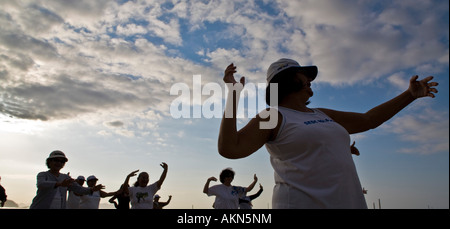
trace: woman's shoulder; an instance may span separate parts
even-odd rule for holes
[[[37,174],[38,177],[49,176],[51,173],[48,171],[42,171]]]
[[[279,108],[275,107],[268,107],[270,108],[263,109],[256,117],[260,123],[260,126],[264,129],[277,129],[277,127],[281,124],[282,116],[281,112],[279,112]]]
[[[223,188],[224,188],[228,187],[221,183],[220,184],[212,185],[210,188],[218,189]]]

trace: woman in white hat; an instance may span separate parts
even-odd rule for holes
[[[80,194],[89,194],[104,188],[101,184],[91,188],[84,188],[79,185],[67,174],[60,173],[60,171],[68,160],[62,151],[57,150],[50,153],[50,154],[46,161],[46,164],[49,170],[44,172],[40,172],[37,176],[37,191],[30,207],[30,209],[66,209],[66,201],[67,191],[70,190]]]
[[[396,97],[364,113],[344,112],[322,108],[316,109],[308,107],[309,99],[314,94],[310,86],[312,81],[316,78],[318,70],[316,66],[301,67],[296,61],[289,59],[280,59],[269,67],[267,74],[267,84],[277,85],[278,93],[270,93],[271,87],[266,88],[266,102],[271,108],[263,111],[250,121],[245,127],[238,131],[236,125],[236,101],[240,94],[238,90],[229,90],[226,112],[232,109],[234,115],[224,115],[220,128],[218,143],[219,154],[227,158],[235,159],[247,157],[265,145],[270,155],[270,160],[275,172],[275,184],[272,201],[273,208],[367,208],[360,183],[350,151],[350,134],[363,132],[379,126],[415,100],[424,97],[435,97],[437,82],[429,82],[434,78],[430,76],[418,81],[418,76],[413,76],[410,81],[409,88]],[[228,86],[238,84],[234,77],[237,67],[232,64],[226,68],[223,80]],[[274,121],[273,128],[261,128],[261,124]],[[245,77],[240,78],[241,89],[245,81]]]

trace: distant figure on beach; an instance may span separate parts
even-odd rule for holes
[[[235,176],[235,172],[230,168],[225,168],[220,174],[220,182],[223,184],[215,185],[209,188],[211,180],[217,182],[217,178],[213,177],[208,178],[204,186],[203,192],[209,196],[216,196],[215,201],[212,208],[219,209],[239,209],[239,198],[245,197],[246,193],[253,189],[258,179],[255,173],[254,177],[254,181],[247,187],[233,186],[231,184]]]
[[[40,172],[37,176],[37,190],[36,195],[33,199],[29,209],[66,209],[66,198],[68,190],[76,192],[80,194],[89,194],[104,188],[102,184],[89,188],[82,187],[78,184],[67,174],[60,173],[60,171],[68,160],[62,151],[57,150],[50,153],[49,157],[46,160],[46,164],[49,170],[44,172]]]
[[[357,149],[355,145],[356,142],[354,141],[352,145],[350,147],[351,154],[354,155],[359,156],[360,154],[359,149],[358,151],[358,147]]]
[[[5,188],[0,184],[0,207],[3,207],[6,201],[7,201],[7,197]],[[1,182],[1,178],[0,176],[0,180]]]
[[[243,198],[239,198],[239,208],[242,209],[252,209],[253,207],[253,205],[251,201],[259,197],[263,191],[263,187],[260,183],[260,188],[258,192],[255,194],[248,196],[244,196]]]
[[[81,194],[78,194],[73,191],[69,191],[68,197],[67,200],[67,209],[79,209],[80,201]],[[74,181],[77,183],[82,187],[83,186],[85,181],[85,177],[83,176],[78,176],[76,180]]]
[[[98,190],[86,195],[82,195],[80,198],[80,203],[79,208],[82,209],[99,209],[99,205],[101,198],[112,196],[116,194],[116,192],[110,192],[108,193],[101,190]],[[89,188],[95,187],[98,180],[93,174],[86,179],[87,184]]]
[[[368,190],[366,190],[363,186],[363,194],[367,194]]]
[[[133,187],[128,187],[129,179],[132,177],[137,175],[138,170],[131,172],[126,178],[124,185],[124,189],[129,192],[129,194],[131,201],[131,209],[153,209],[153,197],[156,193],[161,187],[166,177],[168,169],[168,165],[163,162],[160,166],[164,169],[161,175],[159,180],[152,184],[148,186],[149,180],[149,174],[145,172],[141,172],[138,177]]]
[[[364,113],[348,112],[322,108],[309,108],[309,100],[314,94],[311,88],[311,83],[317,77],[318,71],[317,66],[302,66],[295,60],[283,58],[271,64],[267,71],[266,103],[270,106],[248,122],[241,130],[237,129],[236,111],[241,91],[245,83],[245,78],[241,77],[239,82],[235,79],[236,67],[232,62],[225,70],[223,80],[230,89],[223,118],[220,127],[218,142],[218,151],[224,158],[235,159],[244,158],[252,154],[265,145],[270,155],[270,160],[275,173],[275,185],[272,198],[272,208],[340,209],[351,208],[351,209],[368,208],[362,190],[350,148],[350,135],[367,131],[376,128],[390,119],[404,108],[417,99],[425,97],[435,98],[437,82],[432,82],[433,76],[426,77],[418,82],[419,76],[413,76],[410,80],[408,89],[396,97]]]
[[[130,203],[130,198],[128,190],[123,187],[126,185],[122,184],[120,188],[116,193],[109,201],[110,203],[114,204],[115,208],[124,210],[125,209],[130,209],[129,205]],[[117,199],[118,203],[114,200]],[[127,186],[128,187],[129,187],[128,183]]]
[[[153,209],[161,209],[169,204],[171,200],[172,196],[170,194],[167,202],[159,202],[160,197],[157,193],[154,197],[153,202]]]

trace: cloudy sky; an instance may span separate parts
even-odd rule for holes
[[[46,170],[45,160],[50,152],[56,149],[64,151],[69,160],[62,172],[69,172],[73,176],[95,174],[110,192],[118,189],[128,173],[136,169],[149,172],[151,181],[157,180],[162,172],[161,162],[168,162],[169,172],[160,194],[163,201],[170,195],[174,197],[168,208],[211,208],[214,199],[201,193],[207,177],[218,176],[222,168],[231,167],[237,172],[233,184],[244,186],[250,184],[255,173],[266,190],[254,203],[255,208],[270,208],[274,181],[267,151],[264,147],[246,159],[226,160],[217,153],[217,140],[220,118],[174,118],[170,112],[171,104],[179,97],[170,93],[172,87],[179,83],[188,86],[193,97],[194,75],[201,75],[201,84],[215,83],[225,93],[222,79],[224,70],[231,62],[238,66],[238,76],[246,76],[247,82],[255,84],[265,83],[266,70],[271,63],[282,57],[295,59],[303,65],[318,65],[320,74],[312,86],[315,93],[310,106],[357,112],[364,112],[394,97],[407,89],[409,78],[417,74],[422,78],[432,74],[439,83],[437,99],[426,98],[416,101],[378,129],[352,136],[362,155],[354,158],[362,184],[368,191],[366,199],[370,209],[381,198],[382,208],[449,208],[449,2],[439,0],[396,0],[392,1],[348,0],[223,0],[199,1],[161,0],[95,0],[1,0],[0,5],[0,182],[6,189],[10,200],[28,205],[35,194],[35,177],[38,172]],[[200,100],[184,99],[192,110],[203,107],[205,101],[225,102],[220,93],[203,95]],[[247,96],[253,100],[264,92],[259,91]],[[248,117],[239,119],[239,127],[246,124]],[[258,108],[245,107],[246,111]]]

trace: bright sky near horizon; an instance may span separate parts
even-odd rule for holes
[[[218,176],[222,169],[230,167],[237,173],[233,185],[248,186],[256,173],[264,189],[263,195],[253,201],[255,209],[270,208],[274,181],[268,153],[264,147],[246,159],[227,160],[216,152],[220,118],[173,118],[169,107],[178,96],[169,92],[176,83],[188,84],[193,95],[193,75],[201,75],[202,86],[214,82],[224,90],[223,71],[231,62],[238,66],[238,76],[244,75],[253,84],[265,83],[266,70],[271,63],[281,58],[293,58],[303,65],[317,65],[320,73],[312,85],[314,93],[310,107],[322,107],[345,111],[364,112],[394,97],[407,89],[410,77],[416,74],[423,78],[432,74],[439,83],[437,97],[419,99],[377,129],[351,136],[362,154],[354,159],[362,185],[368,191],[366,198],[369,209],[380,199],[382,208],[449,208],[449,1],[445,0],[275,0],[197,0],[193,1],[171,0],[77,0],[1,0],[0,6],[0,177],[9,199],[28,206],[36,193],[36,174],[46,170],[45,160],[52,150],[63,150],[69,160],[62,172],[69,172],[73,177],[95,175],[108,191],[115,191],[132,170],[149,171],[151,183],[157,180],[163,170],[158,164],[165,161],[169,167],[167,178],[158,194],[165,200],[172,194],[172,202],[166,208],[211,208],[214,198],[201,193],[207,177]],[[191,110],[204,106],[206,101],[226,102],[220,94],[203,95],[200,104],[189,100]],[[251,99],[264,95],[264,90],[247,96]],[[247,123],[249,118],[240,118],[239,128]]]

